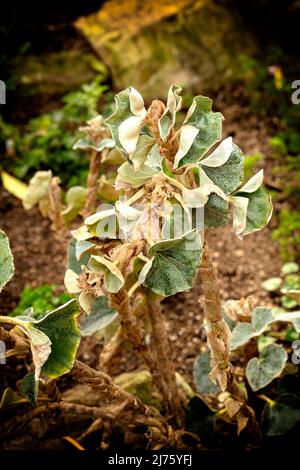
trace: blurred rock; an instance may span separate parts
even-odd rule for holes
[[[257,50],[256,40],[246,28],[234,6],[223,5],[215,0],[179,0],[175,1],[165,0],[147,0],[146,2],[138,0],[110,0],[104,4],[98,12],[78,19],[75,24],[78,29],[86,38],[99,56],[110,69],[115,87],[122,89],[132,84],[147,97],[164,95],[171,83],[180,83],[186,87],[190,93],[203,92],[217,88],[219,85],[240,77],[239,53],[253,55]]]
[[[14,83],[22,94],[29,96],[34,95],[62,95],[79,88],[82,83],[91,81],[97,76],[101,75],[106,76],[106,68],[100,61],[95,58],[93,54],[74,50],[63,50],[61,51],[38,55],[20,56],[14,59],[12,66],[12,75]]]

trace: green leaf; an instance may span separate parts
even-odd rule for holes
[[[236,196],[248,198],[249,201],[247,209],[246,220],[246,224],[244,232],[245,235],[252,233],[261,229],[266,226],[272,214],[272,205],[270,197],[266,191],[263,187],[259,187],[257,190],[251,193],[239,192],[235,193]]]
[[[23,379],[19,381],[18,386],[22,394],[26,397],[28,401],[32,406],[36,406],[37,402],[38,386],[38,381],[35,380],[35,376],[34,372],[29,372],[31,373],[26,374]]]
[[[113,322],[118,315],[118,312],[114,309],[108,306],[107,297],[101,296],[93,302],[90,314],[84,316],[80,323],[80,331],[83,336],[89,336],[100,330],[104,329]]]
[[[74,298],[67,303],[48,313],[42,318],[34,322],[34,326],[45,334],[51,340],[51,352],[46,362],[42,368],[42,373],[50,378],[56,378],[68,372],[72,369],[77,349],[80,342],[80,333],[76,319],[80,312],[79,310],[77,301]]]
[[[153,146],[155,145],[156,141],[154,138],[148,135],[140,135],[135,152],[130,156],[130,159],[133,164],[135,172],[136,171],[140,171],[143,166]]]
[[[116,144],[116,147],[130,155],[135,152],[140,132],[144,124],[147,115],[141,95],[132,87],[130,87],[115,96],[116,109],[112,116],[109,117],[106,122],[110,128],[113,137]]]
[[[179,238],[170,240],[165,240],[157,243],[152,246],[149,251],[149,255],[155,258],[147,263],[140,274],[139,281],[144,285],[157,294],[165,296],[175,295],[178,292],[184,291],[193,287],[194,280],[200,263],[202,252],[199,233],[192,231]]]
[[[10,388],[6,388],[3,393],[1,398],[0,407],[0,411],[5,411],[5,409],[13,405],[15,405],[19,403],[24,403],[27,401],[22,397],[21,397],[15,392]]]
[[[207,153],[209,149],[221,139],[222,129],[222,121],[223,117],[221,113],[212,112],[212,100],[206,97],[200,96],[195,97],[191,106],[188,111],[186,119],[181,129],[179,144],[179,149],[175,157],[174,164],[174,168],[180,168],[188,164],[197,162]]]
[[[52,174],[51,170],[47,171],[37,171],[30,181],[28,186],[27,191],[23,200],[23,205],[26,210],[30,209],[48,195],[49,187],[52,178]]]
[[[14,273],[14,264],[13,255],[12,255],[8,238],[4,232],[0,229],[0,293],[3,288],[9,281],[12,277]]]
[[[215,423],[217,414],[210,409],[205,402],[201,400],[198,396],[193,396],[189,402],[186,409],[186,414],[185,418],[186,422],[186,427],[187,431],[191,432],[197,435],[201,438],[201,442],[206,444],[208,448],[211,444],[211,440],[215,435]]]
[[[234,191],[239,187],[243,180],[244,175],[244,171],[243,167],[244,163],[244,156],[240,149],[235,145],[233,145],[233,149],[228,160],[222,165],[217,167],[213,167],[205,166],[205,164],[200,161],[200,164],[208,177],[227,195],[231,194]]]
[[[180,95],[182,88],[173,84],[169,89],[168,93],[167,106],[162,116],[159,120],[158,123],[160,135],[163,141],[165,141],[169,135],[171,130],[174,126],[176,118],[176,112],[180,111],[182,99]]]
[[[242,322],[237,324],[233,330],[230,342],[230,349],[234,350],[246,343],[252,338],[258,336],[263,333],[268,325],[273,322],[276,318],[271,308],[261,307],[257,307],[254,311],[252,317],[252,322],[250,323]]]
[[[261,284],[264,289],[269,292],[273,292],[279,289],[282,283],[282,279],[279,277],[274,277],[266,280]]]
[[[206,351],[206,352],[199,354],[194,363],[193,372],[194,380],[196,387],[197,392],[201,394],[214,394],[220,391],[219,386],[213,383],[209,377],[209,373],[211,372],[210,355],[210,351]]]
[[[67,191],[66,196],[66,201],[67,207],[63,210],[62,214],[66,222],[68,222],[75,218],[83,208],[85,204],[86,192],[86,188],[79,186],[73,186]]]
[[[286,262],[282,267],[282,274],[286,275],[287,274],[291,274],[296,273],[298,272],[300,268],[298,263],[294,262]]]
[[[280,300],[281,300],[281,304],[284,308],[289,309],[295,308],[298,304],[297,301],[287,295],[283,295]]]
[[[216,194],[211,194],[204,208],[204,228],[216,228],[222,226],[227,225],[228,222],[229,210],[228,211],[229,206],[227,202]]]
[[[267,436],[279,436],[291,431],[300,420],[300,400],[295,395],[289,394],[283,394],[271,404],[267,403],[264,408],[262,415],[262,431]]]
[[[126,162],[118,168],[118,174],[115,185],[117,189],[122,187],[122,183],[127,184],[135,188],[142,186],[147,180],[151,178],[162,170],[161,158],[159,154],[157,145],[154,145],[148,155],[145,163],[140,166],[138,170],[135,170],[133,165],[129,162]]]
[[[107,138],[102,139],[99,143],[96,144],[89,139],[85,138],[82,138],[75,142],[73,146],[73,150],[79,149],[84,150],[94,150],[98,152],[102,152],[105,149],[111,149],[115,147],[115,143],[113,139]]]
[[[91,255],[87,254],[82,255],[82,251],[81,253],[80,251],[80,256],[78,260],[76,254],[79,254],[79,252],[77,246],[77,240],[73,239],[72,239],[69,245],[68,249],[67,268],[73,271],[77,274],[81,274],[82,270],[81,266],[87,266],[90,256]]]
[[[253,391],[256,391],[267,386],[271,382],[277,377],[281,374],[285,366],[288,356],[285,350],[282,346],[272,344],[267,346],[263,349],[259,358],[252,358],[248,363],[246,369],[246,376],[251,387]]]
[[[110,292],[115,293],[119,291],[124,284],[124,279],[122,274],[118,268],[111,261],[106,258],[102,256],[91,255],[88,265],[89,268],[97,272],[103,273],[103,279],[105,288]]]

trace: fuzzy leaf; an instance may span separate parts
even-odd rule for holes
[[[210,351],[206,351],[206,352],[199,354],[194,363],[193,372],[194,380],[196,387],[197,392],[201,394],[214,394],[220,391],[219,386],[213,383],[209,377],[211,371],[210,356]]]
[[[300,268],[298,263],[294,262],[288,262],[283,265],[281,270],[283,275],[296,273],[298,272]]]
[[[286,312],[277,312],[270,308],[266,307],[258,307],[254,310],[251,323],[241,322],[233,329],[230,344],[230,349],[233,350],[247,343],[251,339],[260,335],[264,332],[269,325],[276,321],[287,322],[292,323],[297,332],[300,333],[300,311]]]
[[[118,168],[118,174],[115,185],[117,189],[120,184],[124,183],[133,187],[137,188],[143,185],[147,180],[151,178],[162,170],[161,159],[158,149],[157,145],[154,145],[150,151],[145,162],[139,169],[135,171],[133,166],[130,162],[126,162]]]
[[[249,200],[247,207],[246,220],[246,224],[243,232],[245,236],[246,235],[254,232],[261,229],[266,226],[269,221],[272,214],[272,205],[270,197],[264,188],[261,186],[256,190],[252,192],[243,192],[239,191],[235,193],[232,199],[237,197],[244,198]],[[252,187],[255,187],[254,183]]]
[[[156,142],[154,138],[148,135],[141,135],[138,140],[136,149],[134,153],[130,156],[130,159],[133,164],[135,172],[136,171],[140,171],[143,166],[149,154],[149,153]]]
[[[72,146],[74,150],[78,149],[85,150],[94,150],[98,152],[102,152],[105,149],[111,149],[115,147],[115,143],[113,139],[107,138],[105,138],[101,140],[96,144],[90,140],[86,138],[82,138],[75,142],[76,143]]]
[[[51,340],[51,353],[42,368],[42,373],[50,378],[56,378],[68,372],[72,369],[76,353],[80,340],[80,332],[78,328],[76,319],[80,312],[79,311],[77,300],[73,299],[63,305],[48,313],[38,320],[34,322],[34,326],[46,335]]]
[[[244,163],[244,158],[243,154],[239,148],[235,145],[233,145],[231,154],[225,163],[220,166],[214,167],[210,166],[206,166],[205,161],[206,159],[200,161],[200,165],[207,175],[213,182],[216,185],[227,195],[231,194],[234,191],[239,187],[243,180],[244,175],[244,171],[243,167]],[[227,140],[226,138],[218,148]],[[224,152],[224,153],[226,157],[226,152]]]
[[[229,205],[226,201],[217,195],[212,193],[209,197],[207,202],[204,208],[204,228],[216,228],[222,226],[227,225],[229,213],[228,209]]]
[[[81,334],[84,336],[89,336],[100,330],[104,329],[113,322],[118,315],[118,313],[115,309],[108,307],[107,297],[101,296],[94,301],[92,305],[91,312],[89,315],[85,315],[83,319],[81,320],[80,325]]]
[[[143,100],[140,94],[132,87],[130,87],[115,96],[116,109],[112,116],[109,117],[106,122],[110,128],[113,137],[116,144],[116,147],[122,150],[127,154],[131,154],[135,152],[141,129],[144,124],[147,113],[145,109]]]
[[[109,292],[116,293],[119,291],[124,284],[124,279],[122,274],[118,268],[110,261],[104,257],[100,256],[92,255],[90,258],[88,265],[89,268],[97,272],[100,272],[104,274],[103,278],[105,287]]]
[[[291,431],[300,420],[300,400],[294,395],[286,393],[282,395],[271,404],[267,403],[264,408],[262,415],[262,427],[263,433],[267,436],[279,436]]]
[[[188,113],[180,134],[179,149],[174,160],[174,168],[180,168],[185,165],[199,161],[209,150],[215,144],[221,139],[222,125],[222,121],[223,117],[220,113],[216,113],[211,110],[212,106],[212,100],[202,96],[196,96],[188,112]],[[191,132],[187,133],[184,129],[195,129],[193,133]]]
[[[176,118],[176,112],[181,109],[182,98],[180,95],[182,88],[178,86],[172,85],[169,89],[168,93],[167,106],[162,116],[159,120],[158,123],[160,135],[163,141],[165,141],[169,135],[171,130],[174,126]]]
[[[152,291],[160,295],[167,296],[173,295],[177,293],[191,288],[200,263],[202,251],[200,241],[200,237],[198,233],[194,231],[188,233],[177,239],[165,240],[157,243],[152,246],[149,251],[149,256],[154,256],[150,268],[144,277],[141,282]]]
[[[36,204],[46,197],[47,197],[50,183],[52,178],[52,173],[49,169],[49,171],[37,171],[30,181],[27,191],[23,200],[23,205],[26,210],[31,209]]]
[[[9,281],[12,277],[14,273],[14,264],[13,255],[12,255],[8,238],[4,232],[0,230],[0,293],[3,288]]]
[[[86,188],[79,186],[73,186],[67,191],[66,196],[66,202],[67,206],[62,213],[63,216],[66,221],[70,221],[75,218],[78,214],[83,208],[85,204]]]
[[[89,254],[84,254],[82,257],[80,253],[80,259],[78,260],[76,255],[77,247],[77,241],[78,240],[72,239],[69,245],[68,250],[67,268],[71,270],[77,274],[79,274],[83,271],[81,267],[87,265],[90,257]]]
[[[22,394],[26,397],[28,401],[32,406],[36,406],[37,402],[38,386],[38,381],[35,380],[35,376],[34,372],[29,372],[31,373],[26,374],[23,378],[18,384],[20,390]]]
[[[284,348],[281,346],[273,344],[270,344],[263,349],[261,354],[259,358],[252,358],[248,363],[246,369],[246,376],[251,387],[254,392],[266,386],[282,373],[286,363],[288,356]]]
[[[262,283],[262,287],[267,291],[269,292],[273,292],[279,289],[282,283],[282,279],[279,277],[273,277],[266,280]]]

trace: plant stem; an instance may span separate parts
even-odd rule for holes
[[[64,237],[64,220],[62,214],[61,198],[61,194],[60,179],[57,177],[53,177],[49,186],[49,217],[52,223],[51,227],[55,232],[57,234],[57,238],[60,239]]]
[[[236,382],[232,372],[232,366],[229,359],[229,347],[230,331],[221,313],[221,299],[216,272],[212,262],[207,243],[205,243],[200,271],[203,286],[204,304],[204,312],[208,327],[208,340],[211,350],[211,364],[212,368],[211,375],[212,379],[218,382],[222,391],[227,390],[239,399],[244,401],[243,394]]]
[[[222,315],[221,306],[221,299],[217,277],[216,270],[212,262],[207,243],[205,243],[200,272],[202,279],[204,299],[204,313],[208,326],[208,332],[207,336],[211,351],[211,363],[212,369],[210,375],[211,379],[219,383],[221,390],[230,392],[231,397],[225,401],[226,410],[230,417],[236,421],[238,428],[238,433],[248,426],[253,442],[260,438],[260,434],[255,415],[253,409],[247,405],[242,389],[238,384],[234,376],[232,366],[230,362],[230,353],[229,342],[231,333]]]
[[[97,202],[98,182],[99,174],[101,166],[101,157],[100,153],[94,150],[91,155],[90,159],[88,176],[87,179],[87,190],[86,201],[83,213],[85,217],[89,216],[95,210]]]
[[[169,408],[169,391],[163,376],[155,358],[148,344],[145,342],[144,335],[139,325],[136,317],[133,313],[130,307],[128,293],[123,287],[117,294],[111,294],[110,298],[112,306],[118,310],[121,318],[121,324],[123,325],[125,333],[128,338],[139,352],[151,372],[153,379],[161,394],[167,409],[168,414],[171,410]]]
[[[161,300],[153,297],[149,294],[148,299],[149,312],[152,328],[151,340],[156,357],[157,363],[160,369],[161,374],[165,381],[168,392],[168,407],[172,415],[176,418],[178,423],[182,424],[183,419],[182,408],[177,389],[175,369],[171,356],[171,349],[169,344],[165,322],[161,310]]]

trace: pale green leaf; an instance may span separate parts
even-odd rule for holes
[[[89,268],[97,272],[103,273],[104,286],[109,292],[116,293],[119,291],[124,284],[124,279],[122,274],[118,268],[111,261],[104,257],[100,256],[92,255],[90,258],[88,265]]]
[[[222,128],[222,121],[223,117],[220,113],[216,113],[211,110],[212,106],[212,100],[202,96],[196,96],[188,112],[182,129],[186,126],[196,129],[193,134],[191,145],[187,145],[188,141],[186,133],[181,131],[179,145],[179,149],[175,157],[174,164],[175,168],[199,161],[221,138]]]
[[[0,293],[3,288],[9,281],[12,277],[14,273],[14,264],[13,255],[12,255],[8,238],[4,232],[0,229]]]
[[[265,387],[281,374],[285,366],[288,356],[284,348],[281,346],[274,344],[270,344],[263,349],[261,353],[259,358],[252,358],[248,363],[246,369],[246,376],[249,383],[253,391],[256,391],[260,389]]]
[[[89,336],[100,330],[104,329],[113,322],[118,315],[118,312],[114,309],[108,306],[107,297],[101,296],[93,302],[90,314],[83,317],[80,322],[80,328],[82,336]]]
[[[194,280],[200,263],[202,251],[199,234],[193,231],[177,239],[169,240],[165,240],[157,243],[152,246],[149,251],[149,256],[154,256],[151,266],[145,276],[144,285],[154,292],[160,295],[167,296],[173,295],[179,292],[184,291],[193,287]]]
[[[140,135],[135,152],[130,156],[130,159],[133,164],[135,170],[138,171],[141,169],[145,162],[148,156],[150,151],[156,142],[154,138],[148,135],[143,134],[145,135]]]
[[[270,437],[283,435],[292,430],[300,420],[300,402],[299,398],[291,394],[283,394],[273,402],[265,405],[262,415],[262,428],[263,434]]]
[[[200,164],[207,175],[210,179],[216,185],[227,195],[231,194],[234,191],[239,187],[243,180],[244,174],[244,156],[240,149],[235,145],[233,145],[231,154],[225,163],[220,166],[216,167],[205,166],[205,159],[199,162]],[[226,139],[222,143],[226,141]]]
[[[266,280],[261,284],[264,289],[269,292],[273,292],[279,289],[282,283],[282,279],[279,277],[273,277]]]
[[[210,351],[206,351],[206,352],[199,354],[194,363],[193,370],[193,374],[194,380],[196,387],[197,392],[201,394],[214,394],[220,391],[219,386],[213,383],[209,377],[211,370]]]
[[[171,130],[174,126],[176,118],[176,114],[181,108],[182,98],[180,95],[182,88],[173,84],[169,89],[168,93],[167,106],[162,116],[159,120],[158,123],[160,135],[163,141],[165,141],[169,135]]]
[[[28,186],[27,191],[23,200],[23,205],[26,210],[32,209],[31,208],[43,199],[48,196],[49,186],[51,182],[52,178],[52,173],[49,169],[49,171],[37,171],[30,181]]]

